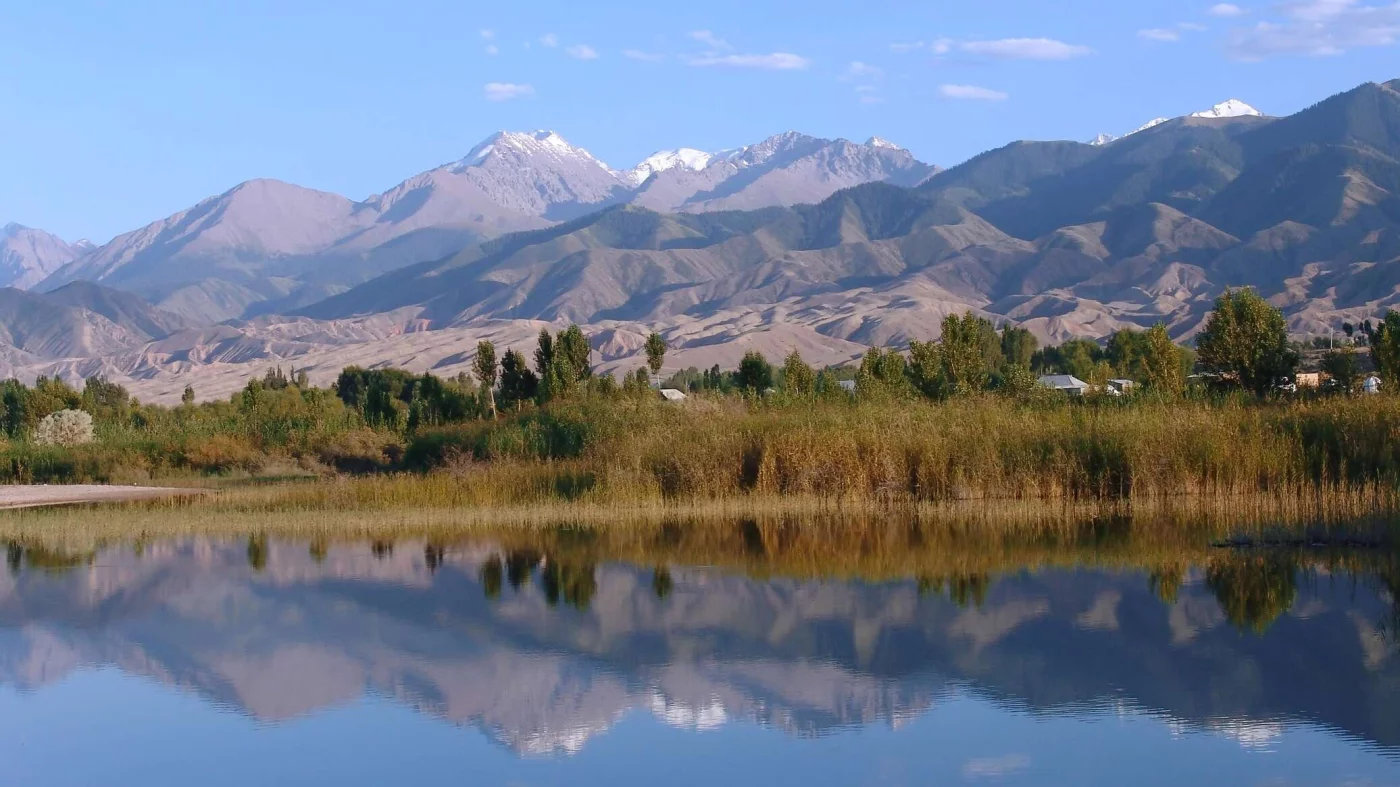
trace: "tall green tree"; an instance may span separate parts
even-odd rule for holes
[[[502,359],[500,367],[500,397],[502,406],[513,409],[518,407],[523,402],[535,399],[538,391],[539,379],[528,366],[523,355],[512,349],[508,349]]]
[[[907,364],[903,356],[895,350],[872,347],[863,358],[856,379],[856,393],[861,399],[881,398],[893,396],[905,396],[908,392]]]
[[[952,395],[957,396],[975,393],[984,389],[988,380],[987,338],[989,331],[995,337],[991,324],[987,321],[977,317],[969,311],[962,316],[948,315],[942,323],[941,353],[944,382],[947,391]],[[999,341],[995,344],[999,352],[1000,345]]]
[[[492,342],[483,340],[478,343],[476,356],[473,361],[473,371],[480,385],[480,409],[483,416],[488,419],[495,419],[497,412],[495,397],[495,388],[499,374],[499,370],[495,346]]]
[[[1207,369],[1221,376],[1223,380],[1236,382],[1246,389],[1262,395],[1269,391],[1282,379],[1292,377],[1298,363],[1298,356],[1289,345],[1284,315],[1251,289],[1228,290],[1217,299],[1214,310],[1197,340],[1197,346],[1200,363]]]
[[[785,389],[790,393],[796,396],[809,396],[816,392],[816,373],[802,358],[799,351],[793,350],[785,359],[783,370],[783,380]]]
[[[1353,393],[1359,389],[1361,381],[1361,370],[1354,350],[1349,344],[1327,352],[1322,359],[1321,371],[1325,372],[1343,393]]]
[[[1037,349],[1037,340],[1028,329],[1008,325],[1002,328],[1000,340],[1001,352],[1005,364],[1030,368],[1032,359]]]
[[[737,371],[735,381],[737,385],[747,393],[759,394],[771,387],[773,383],[773,370],[771,365],[762,354],[756,351],[749,351],[742,358]]]
[[[648,367],[653,375],[658,375],[662,368],[668,347],[664,338],[657,332],[653,331],[648,337],[645,344],[645,349]]]
[[[943,399],[946,395],[941,346],[935,342],[921,342],[913,339],[910,343],[910,354],[907,371],[911,384],[924,396],[935,399]]]
[[[1389,311],[1381,322],[1369,331],[1371,351],[1378,373],[1382,381],[1381,391],[1389,393],[1400,392],[1400,312]],[[1363,333],[1369,324],[1369,320],[1363,323]]]
[[[1140,380],[1146,389],[1162,395],[1171,396],[1180,395],[1185,387],[1185,377],[1183,372],[1182,351],[1172,340],[1164,324],[1158,323],[1145,334],[1145,345],[1140,360],[1142,372]]]

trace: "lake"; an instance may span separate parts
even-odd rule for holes
[[[1146,546],[996,553],[996,570],[948,570],[987,557],[981,548],[929,571],[862,572],[830,567],[747,523],[735,524],[733,550],[667,552],[664,564],[615,542],[562,531],[547,538],[311,542],[262,536],[185,538],[105,545],[76,551],[12,541],[0,586],[0,756],[7,785],[475,784],[534,785],[1221,784],[1400,785],[1400,654],[1395,643],[1397,562],[1389,550],[1274,547],[1153,550]]]

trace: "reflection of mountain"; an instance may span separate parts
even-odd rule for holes
[[[480,554],[450,552],[444,557],[402,543],[394,550],[336,547],[318,564],[304,547],[272,542],[254,573],[243,543],[194,541],[148,548],[140,558],[127,549],[109,549],[67,571],[30,568],[0,579],[0,682],[38,690],[81,667],[108,665],[187,689],[261,719],[276,721],[355,700],[367,691],[381,692],[446,720],[475,725],[522,753],[574,751],[629,710],[647,710],[672,724],[701,729],[744,717],[806,736],[850,725],[896,724],[933,706],[940,695],[962,686],[1041,713],[1126,704],[1161,712],[1190,727],[1212,728],[1249,741],[1287,721],[1320,723],[1386,746],[1400,746],[1400,658],[1376,630],[1389,606],[1373,592],[1338,576],[1302,584],[1290,611],[1260,637],[1232,627],[1202,579],[1188,580],[1171,607],[1158,600],[1141,574],[1049,571],[994,581],[980,606],[960,607],[941,594],[920,594],[915,584],[761,581],[697,570],[674,570],[663,601],[654,590],[652,571],[610,564],[595,568],[588,603],[550,606],[540,585],[548,564],[518,590],[505,583],[494,601],[482,590]]]

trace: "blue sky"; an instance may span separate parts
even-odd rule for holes
[[[7,170],[0,182],[0,222],[13,221],[99,242],[182,209],[251,177],[272,177],[361,199],[413,174],[458,158],[494,130],[552,128],[615,167],[629,166],[657,149],[687,146],[713,150],[740,146],[788,129],[860,140],[875,134],[902,144],[927,161],[947,166],[1015,139],[1088,139],[1102,131],[1121,133],[1159,115],[1180,115],[1235,96],[1271,114],[1288,114],[1359,83],[1400,78],[1400,3],[1393,0],[1307,0],[1219,5],[1188,0],[991,0],[950,2],[718,0],[700,4],[534,0],[530,2],[254,0],[239,2],[53,0],[0,4],[0,144]]]

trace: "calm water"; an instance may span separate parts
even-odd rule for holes
[[[471,543],[442,548],[412,542],[315,546],[274,540],[192,539],[64,556],[13,544],[0,593],[0,782],[17,785],[484,784],[534,785],[1267,784],[1400,785],[1400,657],[1392,635],[1397,614],[1384,576],[1266,559],[1184,568],[1177,583],[1128,569],[1054,568],[948,580],[867,581],[754,578],[750,572],[674,564],[660,571],[594,555],[586,562]]]

